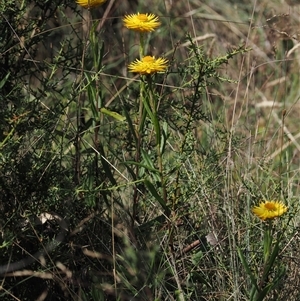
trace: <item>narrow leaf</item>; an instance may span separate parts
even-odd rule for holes
[[[123,116],[118,113],[111,111],[105,108],[101,108],[100,111],[102,113],[114,118],[115,119],[119,121],[123,121],[127,118]]]

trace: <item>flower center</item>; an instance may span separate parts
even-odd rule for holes
[[[265,206],[265,208],[270,211],[276,211],[276,206],[272,203],[268,202],[270,203],[266,203]]]
[[[146,14],[140,14],[136,17],[140,20],[138,21],[145,22],[149,19],[148,18]]]
[[[145,56],[144,58],[143,56],[143,60],[142,58],[143,62],[147,63],[151,63],[154,62],[155,59],[151,56]]]

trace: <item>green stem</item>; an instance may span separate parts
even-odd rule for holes
[[[268,262],[270,256],[272,241],[272,236],[271,232],[272,228],[272,221],[268,219],[267,224],[268,222],[267,227],[264,231],[264,264],[266,265]]]
[[[135,160],[138,164],[140,162],[141,152],[142,143],[142,139],[145,122],[146,115],[144,106],[145,88],[145,83],[143,77],[141,77],[140,84],[140,91],[139,104],[138,119],[136,127],[136,134],[137,140],[136,151]],[[137,214],[137,207],[139,199],[139,195],[137,187],[135,187],[135,189],[133,199],[133,224]],[[142,32],[140,35],[140,40],[139,51],[140,59],[142,59],[144,55],[144,35]],[[139,166],[137,163],[135,172],[137,177],[138,177],[139,171]]]
[[[142,33],[140,33],[140,44],[139,51],[140,59],[141,61],[144,56],[145,52],[145,35]]]
[[[147,76],[147,80],[149,96],[149,105],[151,112],[149,115],[152,121],[155,130],[156,136],[156,143],[158,162],[158,166],[160,174],[161,184],[164,202],[167,203],[167,193],[164,176],[163,171],[163,164],[161,148],[161,132],[159,119],[158,114],[157,101],[156,96],[153,91],[152,78],[151,76]]]

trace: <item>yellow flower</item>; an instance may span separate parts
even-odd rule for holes
[[[167,66],[168,60],[161,58],[155,59],[155,57],[153,56],[144,56],[141,61],[137,59],[136,61],[131,63],[128,67],[130,72],[142,74],[140,75],[148,75],[153,74],[159,72],[163,72],[166,70]]]
[[[158,17],[153,14],[141,14],[140,13],[136,14],[126,15],[123,19],[124,26],[128,28],[142,33],[154,31],[157,27],[159,27],[161,23],[159,21]]]
[[[289,209],[280,201],[264,201],[259,204],[259,206],[255,206],[252,210],[253,213],[258,217],[263,220],[270,219],[274,219],[272,218],[278,217],[284,214]]]
[[[78,4],[83,7],[86,8],[91,8],[102,5],[103,4],[107,1],[105,0],[76,0],[77,4]]]

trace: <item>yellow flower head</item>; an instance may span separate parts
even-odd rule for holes
[[[123,19],[124,26],[128,28],[142,33],[154,31],[157,27],[159,27],[161,23],[159,21],[158,17],[153,14],[141,14],[140,13],[136,14],[126,15]]]
[[[155,59],[155,57],[153,56],[146,56],[141,59],[143,60],[138,60],[138,59],[130,64],[129,65],[128,67],[130,72],[142,74],[140,75],[150,75],[159,72],[163,72],[166,70],[167,66],[168,60],[161,58]]]
[[[274,219],[272,218],[278,217],[284,214],[289,209],[280,201],[267,201],[259,203],[259,206],[255,206],[252,210],[253,213],[258,217],[263,220],[270,219]]]
[[[76,0],[77,4],[85,8],[91,8],[102,5],[103,4],[107,1],[105,0]]]

